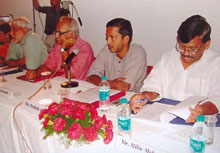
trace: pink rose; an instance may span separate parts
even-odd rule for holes
[[[84,136],[85,140],[92,142],[92,141],[96,140],[98,135],[97,132],[94,127],[89,127],[85,129],[84,132]]]
[[[94,126],[98,131],[101,127],[102,129],[103,123],[102,117],[98,116],[94,121]]]
[[[56,102],[52,102],[54,103],[50,104],[48,108],[49,112],[50,115],[53,116],[58,112],[59,106]]]
[[[42,109],[39,115],[39,120],[41,120],[43,118],[44,114],[48,113],[48,109]]]
[[[64,118],[59,117],[59,118],[54,119],[53,129],[56,131],[63,131],[61,130],[65,129],[66,125],[66,120],[62,119]]]
[[[106,130],[105,135],[106,133],[106,138],[104,139],[104,143],[107,144],[111,142],[113,138],[113,134],[112,130]]]
[[[49,120],[49,117],[46,117],[43,123],[43,127],[46,128],[48,124]]]
[[[108,130],[112,130],[113,129],[113,125],[111,120],[108,120],[107,125],[108,126],[104,129]]]
[[[72,107],[75,106],[74,101],[70,100],[68,100],[64,101],[61,105],[62,106]]]
[[[85,115],[83,111],[80,109],[78,109],[74,111],[73,114],[73,118],[83,120],[85,119]]]
[[[105,114],[102,116],[103,124],[107,124],[107,119],[105,115]]]
[[[73,112],[73,106],[68,105],[70,106],[64,105],[60,107],[62,108],[61,109],[59,113],[62,115],[64,115],[71,116]]]
[[[98,113],[96,109],[97,108],[92,107],[91,109],[90,107],[91,118],[94,119],[97,117],[98,117]]]
[[[75,108],[76,109],[81,109],[83,111],[89,111],[89,109],[87,105],[86,104],[78,103]]]
[[[83,130],[82,126],[78,123],[73,123],[69,129],[66,131],[68,131],[68,135],[70,139],[77,140],[79,137],[80,139],[81,134],[82,136]]]

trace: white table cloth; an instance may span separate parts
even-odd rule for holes
[[[132,116],[132,137],[130,138],[122,137],[118,136],[117,121],[117,106],[111,106],[109,111],[106,114],[107,118],[112,120],[114,127],[113,129],[114,133],[113,141],[109,144],[105,145],[102,140],[97,140],[88,145],[84,145],[81,147],[75,147],[73,144],[69,149],[65,149],[64,145],[60,144],[58,135],[49,136],[46,140],[43,140],[44,132],[41,131],[42,126],[41,121],[38,120],[38,116],[36,113],[28,111],[22,106],[18,107],[15,113],[16,120],[28,145],[33,153],[74,153],[72,152],[81,153],[89,153],[87,152],[96,153],[111,153],[115,152],[120,153],[138,152],[143,153],[156,153],[160,152],[175,153],[184,153],[189,152],[189,134],[192,127],[184,125],[175,125],[160,122],[160,112],[156,112],[158,107],[164,107],[164,104],[151,105],[147,105],[144,109],[150,113],[142,113]],[[0,89],[10,89],[14,94],[14,96],[10,96],[4,93],[0,92],[0,153],[29,153],[29,151],[17,128],[13,119],[13,111],[17,104],[19,104],[22,100],[26,99],[38,89],[43,83],[42,81],[37,83],[30,83],[16,79],[16,76],[24,75],[24,72],[6,76],[6,82],[0,84]],[[56,101],[59,101],[58,89],[61,89],[60,84],[67,79],[59,77],[51,79],[52,85],[52,89],[49,94],[45,95],[43,90],[31,100],[38,101],[46,96],[52,98]],[[214,143],[210,145],[206,145],[206,153],[216,153],[220,151],[220,128],[217,126]],[[79,81],[79,87],[70,89],[71,96],[79,91],[83,91],[94,86],[84,81]],[[126,97],[130,97],[133,93],[127,93]]]

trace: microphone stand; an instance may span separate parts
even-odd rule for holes
[[[65,88],[69,88],[78,87],[79,83],[78,85],[78,82],[74,81],[71,81],[71,74],[70,67],[70,63],[66,65],[68,65],[68,74],[69,72],[68,78],[68,82],[63,82],[61,85],[61,87]]]

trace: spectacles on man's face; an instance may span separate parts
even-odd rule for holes
[[[190,53],[188,54],[194,55],[198,53],[203,45],[202,43],[201,46],[199,48],[195,47],[191,47],[187,48],[183,45],[181,45],[181,44],[177,42],[175,47],[178,52],[183,53],[185,52],[183,51],[187,51]]]
[[[62,31],[56,31],[56,34],[60,35],[60,36],[69,32],[71,31],[60,32]]]

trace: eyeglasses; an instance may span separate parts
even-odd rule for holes
[[[59,31],[56,31],[56,34],[61,35],[65,34],[66,33],[70,32],[72,31],[67,31],[63,32]]]
[[[190,53],[188,54],[194,55],[198,53],[203,45],[203,44],[198,48],[193,47],[187,48],[185,46],[181,46],[177,41],[175,48],[178,52],[183,53],[185,52],[183,51],[187,51]]]

